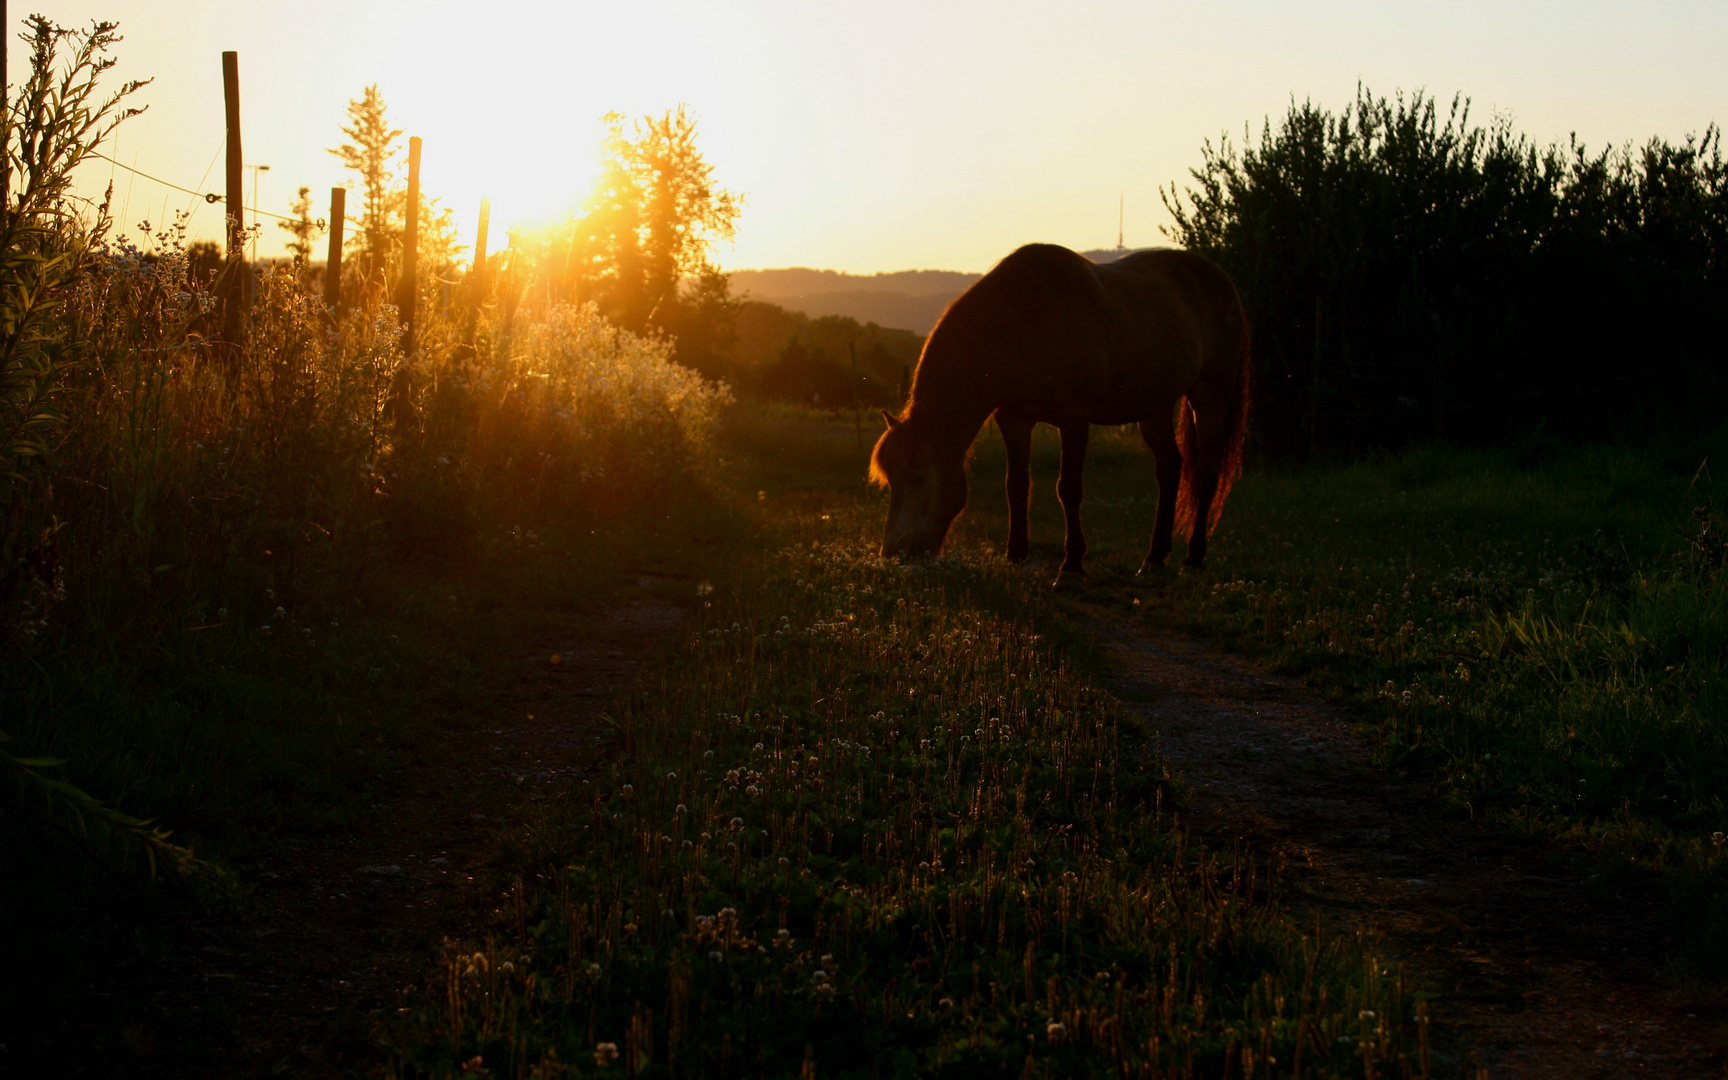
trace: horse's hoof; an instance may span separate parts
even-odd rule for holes
[[[1054,590],[1060,592],[1075,592],[1083,590],[1085,586],[1086,576],[1084,570],[1072,570],[1064,569],[1059,571],[1058,575],[1053,584]]]
[[[1147,559],[1142,565],[1136,573],[1136,576],[1145,576],[1149,574],[1159,574],[1164,572],[1167,568],[1165,561],[1161,560],[1155,561],[1151,559]]]
[[[1199,560],[1185,559],[1183,565],[1186,569],[1199,570],[1205,570],[1204,560]]]

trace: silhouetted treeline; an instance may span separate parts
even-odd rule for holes
[[[923,338],[909,331],[887,328],[838,315],[813,317],[766,302],[748,301],[738,306],[735,343],[724,376],[742,393],[827,408],[874,407],[898,408],[902,401],[903,385],[922,348]],[[851,359],[856,350],[856,376]]]
[[[1659,424],[1720,421],[1725,403],[1721,313],[1728,309],[1728,180],[1716,127],[1680,146],[1655,138],[1640,149],[1588,151],[1577,143],[1539,147],[1502,121],[1474,127],[1461,99],[1444,113],[1424,94],[1389,99],[1363,92],[1339,115],[1308,102],[1296,106],[1245,148],[1207,143],[1192,188],[1165,193],[1181,244],[1212,256],[1234,276],[1250,313],[1259,378],[1256,430],[1264,448],[1280,456],[1398,446],[1420,437],[1489,442],[1542,425],[1556,436],[1593,437]]]

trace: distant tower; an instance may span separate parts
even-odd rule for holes
[[[1125,187],[1119,194],[1119,219],[1118,242],[1116,248],[1118,255],[1126,252],[1123,227],[1125,206]]]

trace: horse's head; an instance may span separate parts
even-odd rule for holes
[[[968,492],[963,448],[957,453],[947,453],[936,441],[923,434],[911,420],[899,420],[883,412],[888,427],[876,445],[871,460],[870,479],[890,489],[890,508],[881,549],[882,557],[940,555],[952,523],[965,506]]]

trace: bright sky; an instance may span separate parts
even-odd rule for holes
[[[1576,132],[1591,145],[1680,137],[1728,117],[1728,69],[1719,52],[1728,35],[1728,3],[1598,2],[1170,2],[919,0],[615,0],[611,3],[425,0],[47,0],[12,7],[15,19],[33,9],[69,25],[100,17],[122,23],[116,77],[155,77],[139,97],[150,111],[124,125],[109,153],[135,167],[197,190],[222,190],[222,50],[239,51],[245,160],[259,165],[258,206],[284,213],[299,184],[311,185],[320,217],[343,173],[325,148],[337,145],[346,101],[378,82],[398,127],[425,140],[422,187],[454,209],[470,238],[482,195],[492,196],[494,249],[510,221],[573,203],[592,177],[598,117],[610,109],[636,115],[688,102],[701,121],[701,144],[721,184],[747,197],[736,244],[719,254],[727,268],[803,265],[866,273],[919,267],[981,271],[1017,245],[1039,239],[1083,249],[1115,245],[1119,193],[1125,193],[1127,245],[1161,243],[1159,187],[1187,176],[1203,140],[1283,112],[1293,94],[1337,109],[1351,100],[1359,80],[1378,92],[1422,88],[1446,98],[1464,91],[1482,122],[1501,112],[1542,142]],[[219,236],[220,210],[98,162],[86,182],[99,190],[112,173],[123,222],[161,221],[191,204],[194,235]],[[284,233],[268,227],[260,254],[279,254]]]

